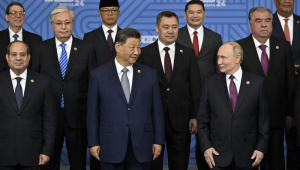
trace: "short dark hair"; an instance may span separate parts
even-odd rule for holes
[[[256,7],[254,7],[250,9],[248,16],[249,21],[252,22],[253,17],[253,13],[256,11],[261,12],[269,12],[270,16],[271,16],[271,20],[273,21],[273,17],[272,12],[270,9],[260,6]]]
[[[158,26],[161,21],[162,17],[169,17],[167,18],[175,17],[176,18],[178,23],[179,23],[179,19],[177,15],[173,12],[169,11],[164,11],[160,13],[157,15],[156,22],[156,23]]]
[[[115,43],[118,43],[122,45],[126,43],[128,38],[135,38],[140,39],[141,37],[141,35],[139,31],[133,28],[124,28],[126,29],[121,29],[123,30],[119,31],[118,32],[115,39]]]
[[[27,55],[31,54],[30,53],[30,51],[29,47],[25,42],[17,40],[18,41],[13,41],[8,45],[7,49],[7,53],[9,56],[10,52],[10,49],[11,45],[18,42],[22,43],[26,46],[27,50]]]
[[[188,2],[185,6],[185,13],[187,10],[189,5],[196,4],[201,5],[202,6],[204,11],[205,11],[205,7],[203,2],[200,0],[192,0]]]
[[[10,9],[11,7],[16,5],[17,6],[23,7],[22,8],[24,13],[25,11],[25,10],[22,4],[18,2],[13,2],[9,4],[6,8],[6,14],[9,15]]]

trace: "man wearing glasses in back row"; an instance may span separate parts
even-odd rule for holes
[[[7,7],[5,13],[5,17],[8,23],[9,23],[9,27],[7,29],[0,31],[0,72],[8,70],[9,68],[8,64],[7,64],[5,56],[6,56],[6,51],[7,47],[10,43],[10,42],[18,40],[20,41],[24,41],[29,47],[31,52],[34,48],[35,44],[42,41],[42,37],[36,34],[34,34],[23,29],[23,27],[25,16],[25,10],[22,4],[18,2],[11,2]],[[31,66],[31,64],[29,64],[29,69]]]

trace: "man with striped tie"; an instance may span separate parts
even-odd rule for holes
[[[60,168],[60,160],[61,152],[64,140],[65,138],[67,148],[70,166],[70,169],[75,170],[86,170],[86,160],[87,138],[86,125],[87,97],[88,83],[90,71],[95,68],[96,60],[94,50],[93,48],[82,41],[72,36],[73,25],[74,21],[74,12],[65,6],[58,6],[50,13],[51,24],[55,33],[55,37],[38,44],[33,54],[32,61],[32,70],[36,71],[42,74],[49,76],[53,87],[56,100],[57,110],[57,126],[56,139],[54,149],[54,155],[50,160],[48,164],[42,167],[42,169],[57,170]]]

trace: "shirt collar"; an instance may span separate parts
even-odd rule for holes
[[[69,47],[71,47],[73,39],[72,36],[69,38],[70,39],[65,42],[64,43]],[[56,46],[57,48],[61,46],[59,45],[63,42],[61,42],[55,37]]]
[[[280,15],[277,11],[277,15],[279,19],[279,20],[283,20],[287,18]],[[291,16],[287,17],[289,20],[293,21],[293,17],[294,19],[293,15],[293,13]]]
[[[242,70],[240,66],[239,69],[233,74],[232,74],[237,81],[241,82],[242,76]],[[230,78],[228,77],[232,76],[230,74],[226,74],[226,80]]]
[[[104,34],[106,34],[108,30],[111,30],[103,24],[102,25],[102,29],[103,27]],[[115,33],[117,33],[117,27],[118,29],[117,23],[115,26],[110,29]]]
[[[122,72],[122,70],[124,67],[120,64],[118,62],[116,58],[115,59],[115,63],[118,75]],[[129,71],[129,72],[133,73],[133,65],[128,66],[126,67]]]
[[[10,36],[14,36],[12,35],[16,34],[22,39],[23,39],[22,36],[23,29],[21,27],[21,30],[17,33],[13,32],[10,28],[11,27],[8,27],[10,35]]]
[[[27,76],[27,69],[25,69],[25,71],[19,76],[17,76],[10,68],[10,72],[11,78],[12,80],[16,78],[16,77],[20,77],[24,80],[26,80]]]
[[[254,42],[256,48],[260,48],[258,47],[262,44],[252,35]],[[268,39],[264,45],[267,45],[265,46],[270,47],[269,38]]]
[[[190,36],[193,36],[194,35],[194,31],[197,31],[199,35],[202,31],[203,33],[203,25],[202,25],[197,29],[196,30],[191,27],[187,24],[187,26]]]
[[[164,50],[164,47],[169,47],[171,51],[175,53],[175,42],[169,45],[170,46],[165,46],[163,43],[162,44],[158,38],[158,42],[159,50],[160,52]]]

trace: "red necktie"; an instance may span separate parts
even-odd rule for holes
[[[168,52],[170,49],[169,47],[165,47],[164,50],[166,51],[165,54],[164,64],[165,70],[165,75],[168,82],[170,82],[172,74],[172,69],[171,60]]]
[[[285,20],[284,33],[286,40],[290,42],[290,34],[289,30],[288,21],[290,19],[283,19]]]
[[[230,97],[232,108],[234,112],[235,110],[236,102],[238,97],[237,90],[236,86],[233,80],[235,78],[232,74],[229,78],[231,79],[229,87]]]
[[[194,34],[193,42],[193,46],[195,51],[196,56],[198,57],[199,53],[199,46],[197,33],[199,32],[195,31],[194,31],[193,35]]]
[[[261,63],[263,70],[265,74],[265,76],[267,76],[268,68],[268,57],[266,51],[266,45],[261,45],[258,47],[262,50],[261,59]]]

